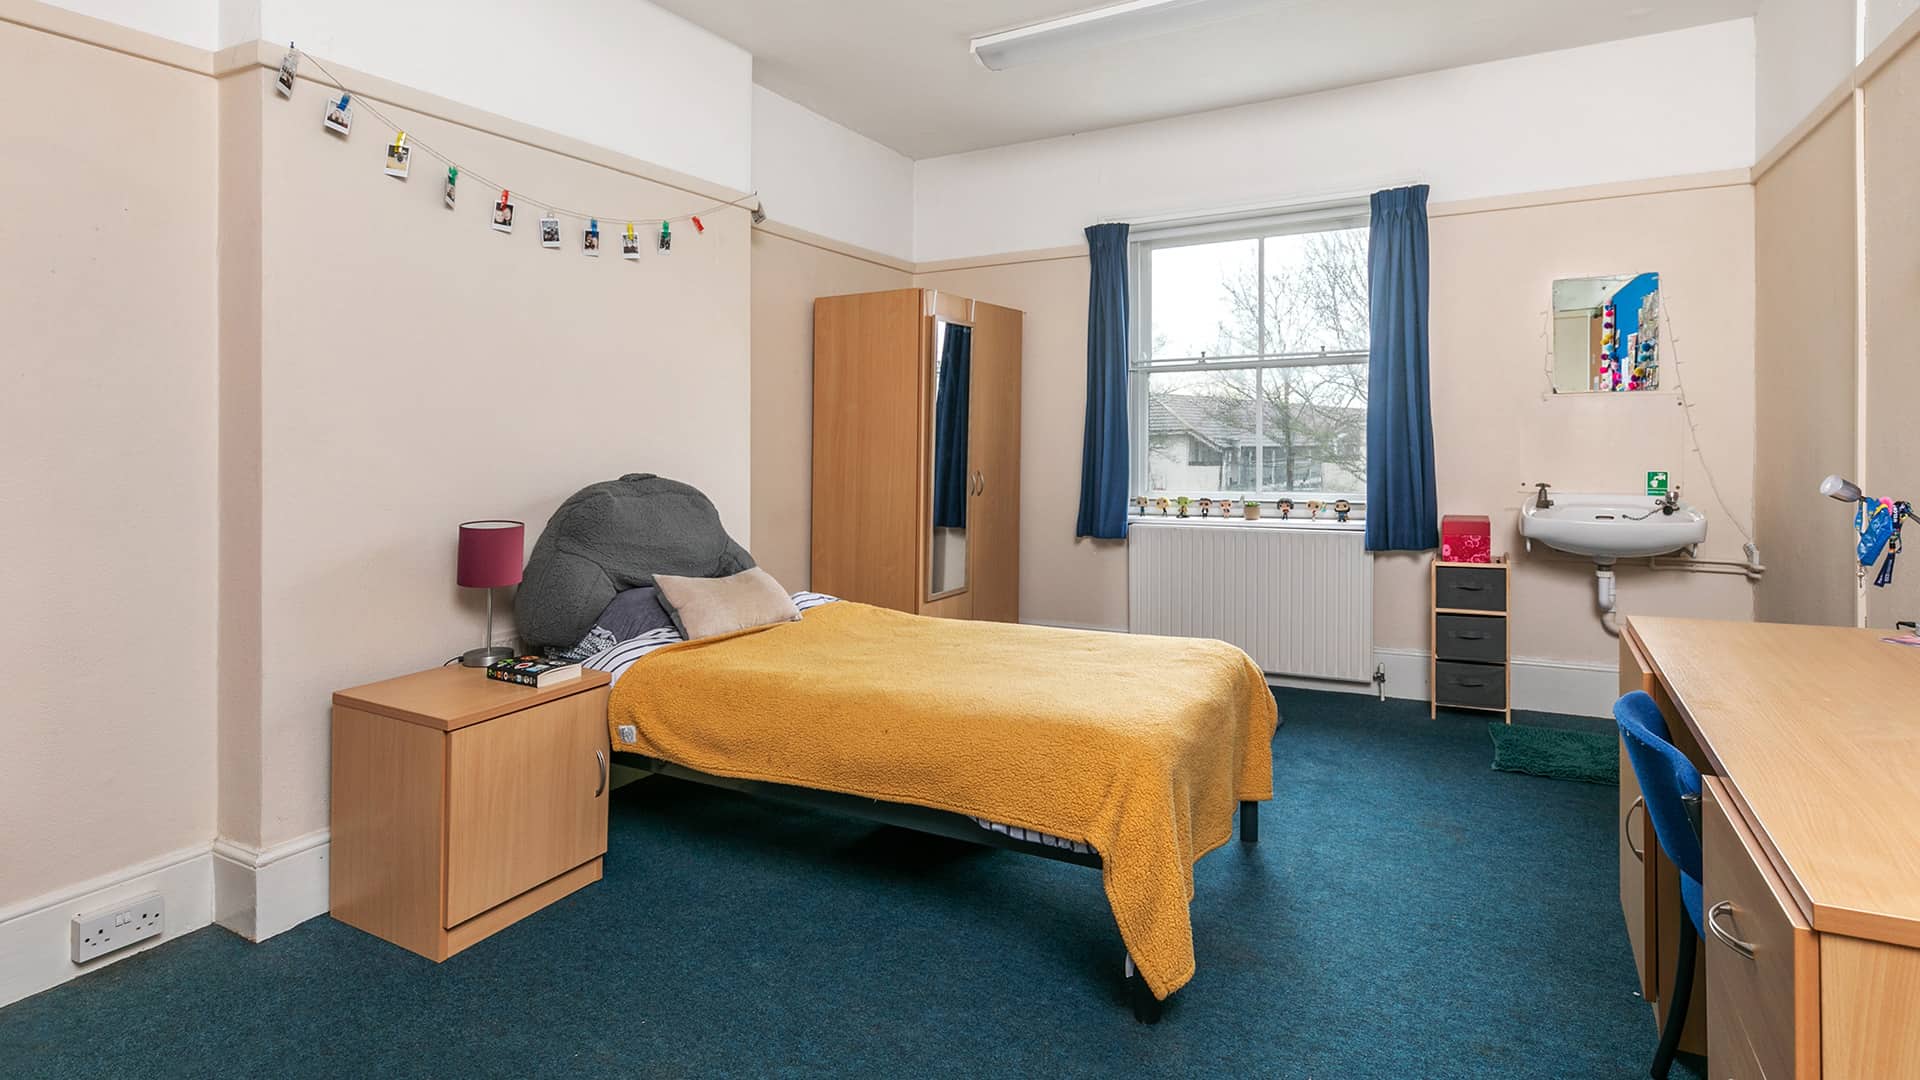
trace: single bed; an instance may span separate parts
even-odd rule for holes
[[[1230,840],[1237,810],[1245,844],[1257,840],[1257,803],[1272,797],[1270,743],[1278,717],[1263,676],[1244,653],[1224,643],[934,619],[810,594],[794,594],[799,619],[687,642],[672,627],[652,630],[600,651],[587,664],[615,675],[607,723],[616,760],[655,773],[1097,868],[1126,948],[1125,969],[1137,1018],[1157,1020],[1162,1002],[1195,974],[1189,907],[1195,860]],[[632,582],[648,572],[632,564],[635,547],[592,534],[620,524],[601,507],[586,541],[572,543],[569,558],[621,548],[625,562],[603,568],[608,578]],[[567,511],[565,505],[536,547],[535,564]],[[683,573],[667,564],[643,555],[655,573]],[[741,548],[731,562],[751,561]]]

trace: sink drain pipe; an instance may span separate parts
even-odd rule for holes
[[[1610,635],[1618,637],[1620,633],[1616,608],[1615,573],[1610,564],[1597,564],[1595,569],[1596,581],[1596,596],[1600,612],[1600,620],[1603,627]]]

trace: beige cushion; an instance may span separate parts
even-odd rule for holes
[[[688,641],[766,625],[800,620],[801,615],[787,592],[770,574],[756,567],[727,577],[703,578],[656,575],[654,581],[660,602]]]

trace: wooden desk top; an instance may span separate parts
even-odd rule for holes
[[[332,698],[334,704],[448,731],[608,685],[612,678],[607,673],[590,669],[583,670],[580,677],[543,688],[536,688],[487,678],[483,669],[454,666],[441,667],[336,692]]]
[[[1724,779],[1735,802],[1816,930],[1920,948],[1920,648],[1883,643],[1893,631],[1633,616],[1626,626],[1717,774]]]

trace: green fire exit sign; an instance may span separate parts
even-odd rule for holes
[[[1651,496],[1663,496],[1669,493],[1669,474],[1665,471],[1647,471],[1646,476],[1646,495]]]

